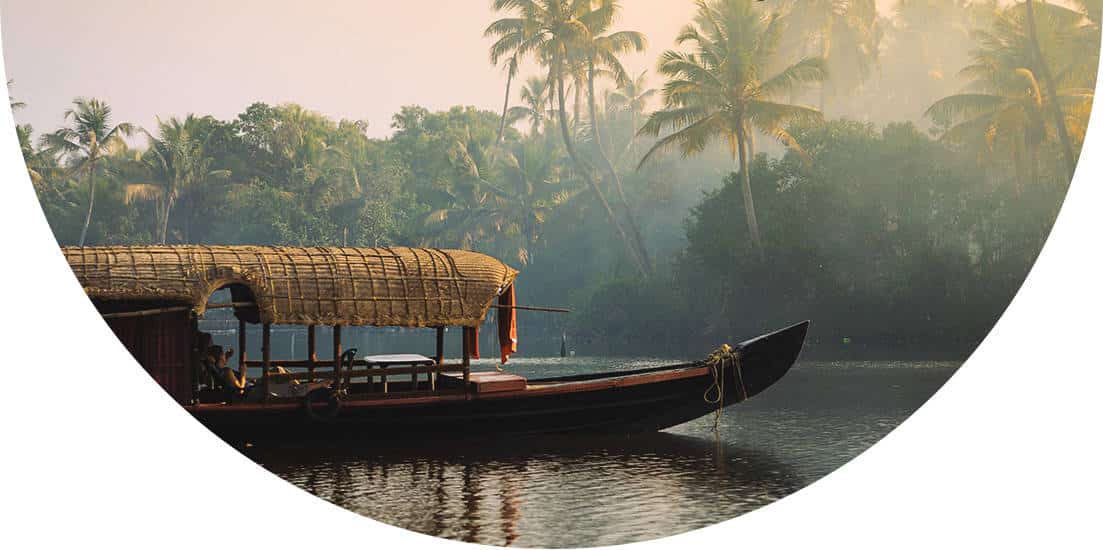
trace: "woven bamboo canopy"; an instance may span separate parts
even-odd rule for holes
[[[512,284],[518,272],[495,258],[469,251],[416,248],[263,247],[257,246],[146,246],[140,247],[64,247],[64,255],[89,297],[103,301],[154,301],[191,306],[198,316],[206,310],[208,300],[215,291],[231,285],[243,285],[252,293],[261,322],[275,324],[425,327],[478,326],[497,297]]]

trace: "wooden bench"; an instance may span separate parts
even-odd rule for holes
[[[474,393],[481,394],[524,390],[527,386],[527,381],[524,377],[514,374],[495,372],[471,372],[469,386]],[[463,379],[463,374],[444,373],[441,377],[451,380],[462,387]]]

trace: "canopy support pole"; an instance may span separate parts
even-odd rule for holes
[[[441,373],[441,367],[443,366],[445,358],[444,355],[444,347],[445,327],[436,327],[436,348],[435,355],[436,369],[432,376],[431,385],[431,389],[435,391],[436,389],[437,381]]]
[[[315,325],[308,325],[307,329],[308,365],[308,369],[309,377],[308,382],[313,383],[315,380],[315,364],[317,360],[316,349],[316,334]]]
[[[238,344],[239,348],[238,352],[239,368],[246,364],[247,359],[246,348],[247,339],[246,338],[246,322],[239,320],[238,329]]]
[[[199,329],[198,320],[195,316],[191,316],[190,323],[192,342],[191,350],[192,382],[192,404],[199,404],[199,396],[200,378],[207,375],[206,370],[200,366],[203,358],[207,351],[199,349],[198,342]]]
[[[468,338],[466,336],[466,330],[461,330],[462,348],[462,364],[464,369],[463,374],[463,379],[465,394],[468,392],[468,387],[470,380],[471,351]]]
[[[266,322],[263,326],[262,343],[262,360],[263,368],[262,379],[263,399],[266,404],[270,400],[270,376],[269,372],[271,367],[271,324]]]
[[[333,354],[334,376],[334,391],[337,392],[341,390],[341,381],[340,376],[342,348],[341,337],[341,326],[337,325],[333,325]]]

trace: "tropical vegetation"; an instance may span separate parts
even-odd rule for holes
[[[196,243],[375,246],[406,245],[467,248],[494,254],[524,271],[519,297],[525,304],[570,306],[571,317],[532,316],[524,320],[529,351],[554,353],[564,329],[578,352],[686,355],[807,317],[814,321],[813,354],[961,356],[981,339],[1014,294],[1044,243],[1075,169],[1094,95],[1103,8],[1098,1],[897,0],[892,11],[881,14],[872,0],[810,1],[701,0],[673,44],[660,44],[653,71],[629,74],[625,57],[651,51],[642,33],[619,27],[620,14],[637,6],[612,0],[492,0],[498,16],[483,31],[491,39],[490,62],[503,68],[505,100],[499,111],[459,105],[439,112],[411,104],[392,116],[388,138],[369,138],[367,120],[335,120],[302,105],[254,103],[228,121],[202,114],[166,118],[147,129],[116,119],[103,99],[77,98],[65,112],[65,125],[38,135],[26,124],[17,128],[29,174],[57,240],[64,245]]]

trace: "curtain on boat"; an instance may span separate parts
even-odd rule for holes
[[[504,307],[498,309],[498,333],[502,364],[508,362],[510,356],[518,351],[517,322],[516,304],[515,289],[514,285],[510,284],[507,289],[498,296],[499,305]]]

